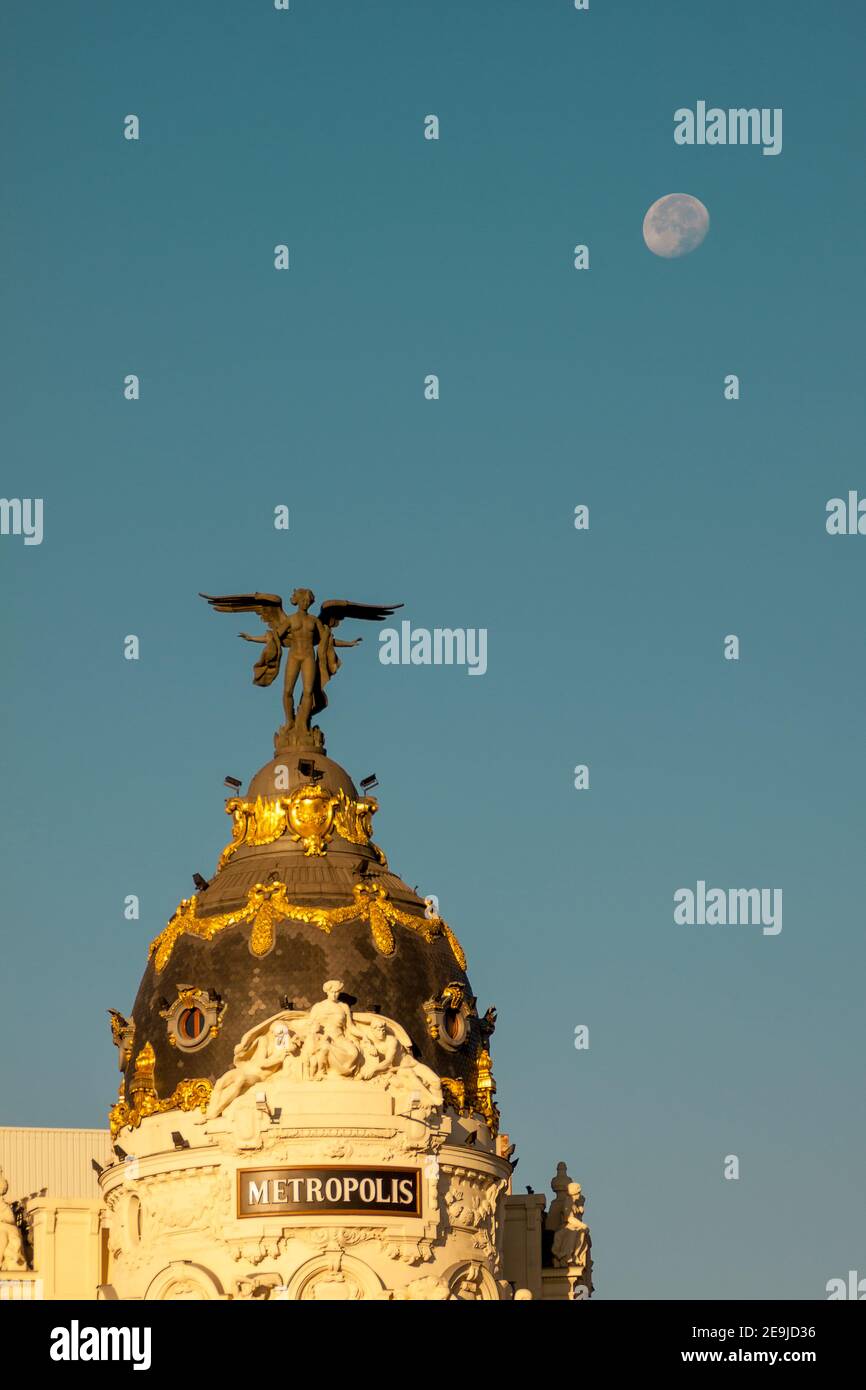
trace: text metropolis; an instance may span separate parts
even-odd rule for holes
[[[319,1168],[314,1169],[280,1168],[276,1169],[244,1170],[239,1173],[239,1216],[259,1215],[274,1211],[302,1214],[326,1210],[420,1215],[420,1175],[418,1169],[400,1169],[374,1170]]]

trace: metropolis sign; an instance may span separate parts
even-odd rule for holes
[[[420,1173],[419,1169],[323,1167],[278,1167],[238,1171],[238,1216],[313,1215],[326,1212],[359,1215],[370,1213],[421,1216]]]

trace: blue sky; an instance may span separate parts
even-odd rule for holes
[[[117,1082],[105,1008],[131,1005],[150,941],[229,839],[222,776],[249,777],[269,756],[279,697],[249,684],[250,652],[196,594],[257,589],[404,603],[413,625],[487,628],[489,671],[379,665],[374,631],[344,661],[325,720],[329,752],[356,776],[379,774],[377,838],[404,879],[434,893],[465,946],[480,1007],[499,1006],[494,1058],[504,1125],[519,1147],[518,1182],[543,1190],[561,1158],[586,1189],[599,1297],[812,1297],[865,1260],[862,1200],[864,640],[857,607],[866,539],[825,534],[826,500],[866,486],[862,457],[862,88],[857,9],[849,3],[593,4],[580,14],[565,0],[415,6],[296,0],[286,15],[266,3],[14,4],[3,15],[3,495],[45,499],[43,545],[0,536],[5,663],[0,1123],[87,1126],[102,1123]],[[697,103],[784,108],[783,153],[674,145],[673,112]],[[675,927],[672,893],[701,879],[720,887],[782,887],[784,929]],[[653,258],[640,237],[647,206],[674,190],[698,196],[712,217],[704,246],[681,261]],[[141,895],[142,921],[123,920],[125,894]],[[123,401],[126,373],[141,374],[141,401]],[[572,269],[574,244],[590,245],[590,271]],[[141,637],[141,661],[123,661],[125,634]],[[740,662],[722,660],[725,634],[740,636]],[[274,272],[273,245],[286,242],[292,269]],[[140,115],[141,141],[121,138],[127,113]],[[726,373],[740,375],[741,400],[722,399]],[[590,790],[572,789],[575,764],[590,765]],[[441,400],[423,400],[427,373],[441,376]],[[292,510],[288,533],[270,525],[278,503]],[[440,116],[440,141],[422,139],[426,114]],[[590,530],[573,530],[576,504],[590,505]],[[740,1181],[721,1176],[729,1153],[740,1156]],[[572,1047],[580,1023],[590,1025],[589,1051]]]

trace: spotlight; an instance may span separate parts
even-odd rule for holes
[[[230,776],[226,776],[224,779],[224,784],[236,791],[240,788],[242,784],[240,780]]]
[[[209,886],[209,881],[204,878],[200,873],[196,872],[192,876],[195,887],[200,891],[205,891]]]
[[[96,1159],[91,1159],[91,1167],[98,1177],[101,1177],[105,1170],[103,1165],[99,1164]]]
[[[190,1146],[188,1142],[179,1131],[171,1131],[171,1137],[175,1148],[179,1150],[188,1149]]]
[[[510,1160],[510,1167],[513,1173],[516,1169],[519,1163],[519,1158],[515,1158],[517,1159]]]
[[[114,1145],[114,1152],[116,1156],[121,1162],[125,1162],[129,1156],[124,1149],[119,1145]]]
[[[288,996],[285,993],[281,998],[281,1006],[284,1011],[294,1011],[294,1006],[293,1001],[289,1000]]]
[[[372,788],[378,785],[378,780],[375,774],[371,774],[360,781],[360,788],[365,792],[372,790]]]
[[[324,775],[323,771],[316,768],[314,761],[307,759],[300,759],[297,765],[300,773],[314,783],[320,781]]]

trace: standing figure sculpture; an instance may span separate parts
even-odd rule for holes
[[[553,1237],[552,1252],[554,1266],[567,1269],[574,1283],[582,1283],[588,1297],[592,1291],[591,1235],[588,1225],[583,1221],[585,1198],[580,1183],[569,1182],[565,1195],[559,1225]]]
[[[26,1268],[26,1263],[21,1232],[18,1226],[12,1204],[5,1198],[9,1188],[9,1182],[0,1168],[0,1270],[9,1271]]]
[[[334,629],[346,618],[381,622],[401,606],[369,605],[338,599],[323,601],[318,614],[309,612],[316,597],[309,588],[296,588],[290,600],[297,610],[290,614],[285,613],[280,596],[265,593],[213,596],[201,594],[216,611],[230,613],[255,612],[269,628],[264,635],[256,636],[243,632],[239,634],[244,640],[264,644],[264,651],[254,667],[253,682],[261,686],[269,686],[278,675],[284,646],[287,651],[283,697],[285,724],[278,737],[295,746],[321,746],[321,736],[316,739],[309,720],[328,705],[325,688],[341,664],[335,648],[356,646],[362,638],[342,642],[334,636]],[[295,691],[299,676],[301,680],[301,698],[296,710]]]

